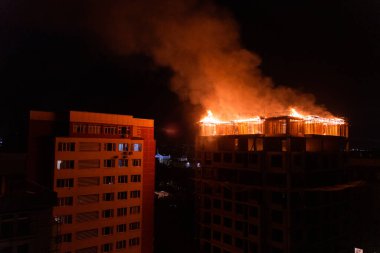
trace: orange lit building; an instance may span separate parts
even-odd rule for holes
[[[120,115],[71,111],[62,114],[49,112],[31,111],[30,116],[28,151],[29,156],[28,167],[29,177],[57,192],[58,202],[53,211],[53,218],[57,225],[56,237],[57,251],[63,253],[128,252],[153,253],[153,216],[155,161],[154,121],[149,119],[141,119],[126,115]]]
[[[357,207],[355,202],[359,197],[363,189],[362,181],[355,181],[354,172],[347,167],[348,131],[346,123],[330,127],[321,123],[313,123],[315,127],[299,118],[285,116],[256,120],[250,126],[246,123],[217,124],[207,123],[200,125],[200,133],[196,141],[196,153],[197,165],[195,178],[199,247],[200,253],[278,253],[351,252],[354,248],[350,239],[354,234]]]

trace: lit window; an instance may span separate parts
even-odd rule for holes
[[[142,144],[138,143],[134,143],[133,145],[132,143],[132,151],[139,152],[143,151],[142,150]]]
[[[74,160],[57,160],[57,168],[58,170],[63,169],[73,169],[74,167]]]
[[[117,146],[119,146],[119,149],[118,147],[119,151],[128,151],[128,143],[121,143]]]

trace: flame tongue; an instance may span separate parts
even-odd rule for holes
[[[216,124],[223,123],[223,121],[221,121],[213,116],[213,112],[212,114],[211,110],[208,110],[207,112],[207,116],[206,116],[202,119],[200,121],[201,123],[210,124]]]

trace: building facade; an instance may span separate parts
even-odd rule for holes
[[[196,157],[197,161],[195,181],[199,247],[199,253],[277,253],[352,252],[355,245],[351,245],[357,208],[353,200],[358,199],[363,188],[362,182],[355,179],[353,172],[346,167],[348,142],[346,126],[333,126],[326,135],[322,124],[316,124],[315,129],[319,128],[318,133],[313,133],[314,126],[304,124],[301,119],[285,116],[262,120],[249,131],[244,130],[245,125],[231,125],[220,126],[213,124],[202,124],[196,143]]]
[[[29,138],[28,146],[29,158],[28,170],[30,176],[40,183],[52,189],[57,193],[58,201],[57,206],[53,210],[53,218],[56,223],[56,244],[57,252],[68,253],[125,252],[153,253],[153,216],[155,161],[154,120],[133,118],[133,116],[71,111],[61,114],[56,113],[32,111],[30,115]]]

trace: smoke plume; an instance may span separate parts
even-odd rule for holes
[[[171,83],[171,89],[177,93],[182,99],[211,110],[222,118],[235,118],[239,115],[254,115],[269,116],[281,113],[287,113],[290,107],[294,107],[305,113],[329,116],[323,107],[315,105],[315,98],[309,94],[304,94],[288,87],[276,86],[269,77],[263,76],[260,70],[261,58],[254,53],[242,48],[239,36],[239,28],[237,24],[227,11],[210,3],[198,0],[184,0],[180,1],[170,0],[155,1],[150,0],[130,1],[107,1],[107,5],[98,4],[93,10],[91,22],[95,22],[97,16],[107,17],[92,25],[104,38],[112,48],[120,53],[144,53],[150,55],[158,65],[170,67],[174,73]]]

